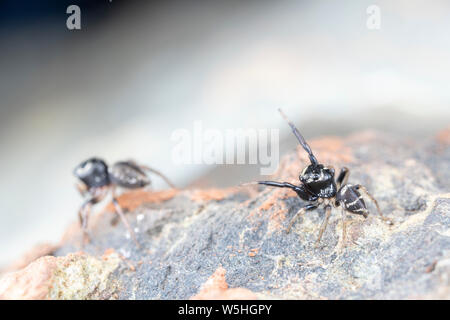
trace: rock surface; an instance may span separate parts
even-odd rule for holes
[[[339,250],[338,244],[342,228],[339,211],[335,208],[318,249],[314,245],[324,213],[322,209],[309,212],[296,223],[288,235],[285,230],[290,219],[304,203],[291,190],[256,187],[202,190],[137,191],[120,195],[119,202],[128,211],[127,218],[135,230],[142,247],[138,249],[130,239],[123,224],[111,213],[111,206],[91,220],[90,228],[93,242],[81,249],[81,234],[77,225],[71,229],[51,257],[40,258],[23,269],[4,275],[0,282],[0,298],[147,299],[244,299],[248,298],[289,299],[390,299],[425,298],[450,299],[450,160],[449,129],[433,139],[417,141],[367,131],[344,138],[327,137],[311,141],[311,146],[320,162],[333,165],[337,170],[344,165],[351,169],[349,183],[361,183],[376,197],[385,215],[395,221],[392,227],[380,220],[373,205],[367,201],[371,214],[367,219],[349,214],[348,238],[344,250]],[[300,172],[307,162],[307,157],[301,148],[283,158],[274,180],[296,183]],[[86,253],[71,254],[82,250]]]
[[[203,284],[199,293],[191,298],[193,300],[256,300],[257,296],[251,291],[247,289],[241,288],[229,288],[225,278],[226,271],[223,267],[219,267],[211,277]]]
[[[31,263],[23,269],[6,274],[0,282],[0,299],[87,299],[105,299],[112,298],[113,294],[116,290],[115,281],[110,275],[119,265],[120,259],[118,255],[112,250],[108,250],[100,259],[83,253],[72,253],[62,257],[44,256]]]

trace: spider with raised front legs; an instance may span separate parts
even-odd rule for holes
[[[287,229],[287,233],[289,233],[295,221],[306,212],[317,208],[324,205],[325,211],[325,217],[321,225],[318,238],[316,242],[316,247],[319,243],[328,224],[331,213],[332,207],[341,207],[342,213],[342,235],[341,244],[345,247],[346,235],[346,213],[358,214],[367,218],[369,213],[361,193],[370,198],[374,203],[382,220],[392,224],[392,220],[383,216],[377,201],[361,184],[353,185],[347,183],[350,172],[348,168],[343,167],[335,181],[335,169],[331,166],[326,166],[318,162],[311,149],[304,138],[293,124],[279,108],[280,113],[287,122],[304,150],[308,153],[310,164],[304,168],[299,177],[301,184],[297,186],[287,182],[265,181],[259,181],[255,183],[274,187],[289,188],[296,192],[301,199],[309,202],[306,206],[302,207],[294,216],[291,220]]]
[[[138,247],[140,247],[135,234],[128,223],[120,206],[116,198],[116,187],[121,187],[127,189],[135,189],[142,188],[152,183],[147,174],[148,171],[161,177],[171,188],[175,188],[168,178],[159,172],[149,167],[138,164],[132,160],[115,162],[110,168],[102,159],[93,157],[84,161],[75,168],[73,173],[82,183],[77,184],[77,188],[85,199],[79,210],[79,217],[83,232],[83,243],[87,243],[90,239],[87,226],[91,207],[104,199],[106,195],[110,192],[112,193],[112,202],[116,212],[126,227],[131,236]]]

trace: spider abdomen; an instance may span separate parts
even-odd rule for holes
[[[126,161],[120,161],[122,162],[117,162],[110,168],[109,173],[111,181],[119,186],[130,189],[141,188],[145,186],[150,184],[150,180],[144,171],[133,163]]]
[[[349,184],[346,184],[340,188],[336,195],[336,201],[342,205],[344,209],[350,212],[362,215],[367,218],[368,212],[366,205],[362,196],[354,186]]]

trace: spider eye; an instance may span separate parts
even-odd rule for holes
[[[93,166],[91,162],[88,161],[77,167],[75,171],[78,176],[85,176],[91,172]]]

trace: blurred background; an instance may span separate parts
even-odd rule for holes
[[[307,138],[328,134],[344,135],[354,131],[371,128],[416,137],[433,135],[450,124],[450,34],[450,1],[401,0],[391,1],[182,1],[159,2],[123,0],[85,1],[28,1],[0,0],[0,171],[0,266],[5,266],[39,241],[58,241],[67,226],[77,219],[77,210],[82,201],[74,186],[73,168],[86,157],[99,156],[111,163],[117,160],[132,158],[161,170],[179,186],[184,187],[206,175],[210,178],[204,185],[222,187],[257,178],[259,173],[258,167],[222,166],[219,170],[207,165],[175,165],[170,158],[174,142],[170,140],[172,132],[180,128],[192,130],[194,121],[201,120],[204,126],[221,130],[232,128],[280,128],[281,152],[297,145],[288,128],[275,110],[282,106]],[[67,30],[67,6],[77,4],[81,10],[81,30]],[[380,29],[369,29],[367,7],[377,5],[380,10]],[[154,177],[154,188],[165,188],[164,182]]]

